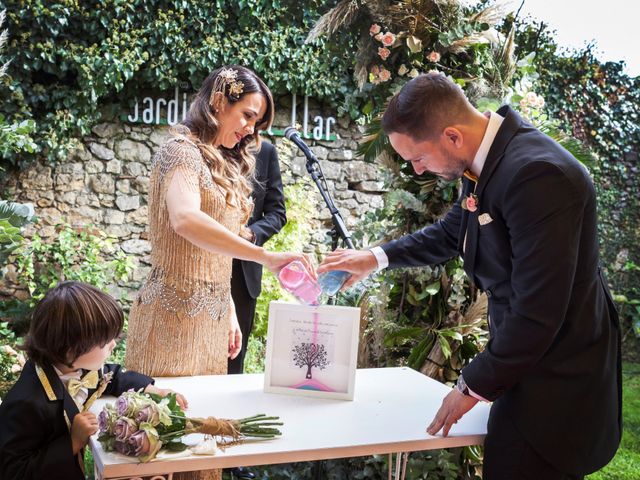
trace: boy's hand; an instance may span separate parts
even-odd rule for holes
[[[77,454],[88,442],[90,436],[97,432],[98,428],[98,421],[96,415],[89,411],[78,413],[74,418],[71,429],[72,448],[74,454]]]
[[[176,400],[180,407],[185,411],[188,407],[188,402],[185,397],[181,394],[174,391],[170,389],[162,389],[157,387],[152,384],[150,384],[145,388],[144,392],[158,395],[164,397],[172,393],[176,393]]]

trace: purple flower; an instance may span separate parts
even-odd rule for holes
[[[115,422],[117,418],[113,405],[106,405],[103,409],[98,416],[99,428],[100,432],[105,433],[112,434]]]
[[[158,409],[156,404],[150,404],[145,406],[137,412],[136,416],[136,420],[141,423],[144,422],[148,422],[154,426],[158,425],[159,421],[159,414]]]
[[[129,445],[133,450],[135,456],[140,458],[141,462],[147,462],[155,457],[162,446],[157,430],[147,423],[142,423],[140,427],[139,431],[133,434],[128,441]]]
[[[147,431],[141,430],[135,433],[129,437],[128,442],[133,451],[135,456],[143,456],[148,454],[150,450],[151,445]]]
[[[125,395],[122,395],[116,399],[116,410],[118,415],[124,415],[128,412],[130,405],[129,397]]]
[[[114,434],[117,440],[121,441],[125,441],[129,439],[134,433],[138,431],[138,427],[135,421],[129,418],[125,417],[121,417],[116,420],[114,427]]]
[[[121,454],[129,456],[133,456],[135,454],[133,449],[130,444],[126,441],[122,442],[120,441],[116,441],[114,447],[117,452]]]

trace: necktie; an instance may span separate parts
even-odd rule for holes
[[[478,182],[478,177],[471,172],[471,171],[467,169],[463,172],[464,177],[476,183]]]
[[[99,378],[98,372],[94,370],[89,372],[80,380],[76,379],[70,379],[67,385],[67,389],[71,397],[75,397],[79,391],[83,388],[89,389],[93,389],[97,387]]]

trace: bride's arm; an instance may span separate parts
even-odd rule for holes
[[[255,245],[232,232],[205,213],[201,211],[199,191],[190,187],[189,182],[180,169],[177,169],[170,179],[165,199],[169,215],[170,224],[176,233],[195,245],[212,252],[233,257],[242,260],[248,260],[262,264],[271,271],[276,272],[293,260],[301,260],[312,273],[314,269],[306,256],[301,254],[268,252],[263,248]]]

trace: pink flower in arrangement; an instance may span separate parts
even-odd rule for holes
[[[382,37],[380,40],[384,46],[390,46],[394,44],[396,40],[396,36],[392,33],[390,32],[386,32]]]
[[[385,47],[381,48],[378,48],[378,55],[384,60],[385,60],[389,57],[390,53],[391,53],[389,49]]]
[[[428,55],[427,58],[429,61],[434,63],[438,62],[441,58],[441,54],[435,51],[431,51]]]
[[[373,65],[370,70],[371,73],[376,76],[380,73],[380,67],[377,65]]]
[[[378,34],[381,32],[381,28],[380,25],[374,23],[374,24],[371,25],[369,32],[371,36],[373,36]]]
[[[378,74],[380,82],[385,82],[391,79],[391,72],[383,67],[381,67],[379,75]]]
[[[383,34],[384,33],[381,32],[377,33],[374,37],[374,39],[378,41],[382,41],[383,35]]]

